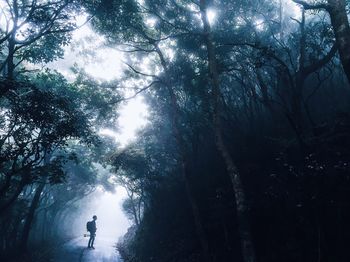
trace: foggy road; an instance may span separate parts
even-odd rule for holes
[[[97,236],[95,242],[95,249],[86,249],[88,238],[80,238],[72,240],[65,244],[55,252],[54,257],[50,260],[53,262],[122,262],[117,253],[115,247],[116,239],[112,238],[100,237]]]

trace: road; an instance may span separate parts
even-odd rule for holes
[[[54,257],[50,260],[53,262],[122,262],[117,253],[115,248],[115,244],[116,240],[114,238],[98,237],[97,235],[94,245],[95,249],[86,249],[88,238],[83,238],[83,237],[72,240],[63,245],[61,248],[57,248],[55,252]]]

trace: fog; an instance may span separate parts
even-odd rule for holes
[[[92,220],[92,215],[96,215],[98,218],[96,222],[97,228],[97,240],[98,237],[118,239],[125,234],[130,224],[130,223],[123,212],[121,206],[123,201],[126,197],[126,193],[124,188],[117,186],[114,193],[107,192],[100,188],[97,189],[87,197],[87,201],[82,201],[86,204],[80,205],[80,216],[73,221],[71,221],[74,225],[74,232],[72,232],[74,236],[82,236],[87,233],[86,228],[86,222]]]

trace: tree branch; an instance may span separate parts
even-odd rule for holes
[[[333,45],[329,52],[321,59],[311,65],[304,67],[303,72],[304,74],[308,75],[320,69],[332,59],[336,53],[338,49],[336,44],[333,44]]]
[[[126,62],[122,62],[128,67],[130,68],[128,69],[131,69],[134,73],[139,74],[143,76],[155,78],[160,79],[155,75],[144,73],[136,69],[132,66]]]
[[[299,0],[292,0],[294,3],[299,4],[303,6],[305,10],[316,10],[323,9],[329,11],[330,7],[328,4],[322,3],[312,4],[305,2],[307,1]]]
[[[118,100],[107,103],[108,104],[113,104],[111,105],[115,104],[129,100],[133,99],[134,98],[139,94],[143,92],[151,87],[155,84],[161,82],[159,81],[153,81],[153,82],[145,87],[144,87],[140,89],[134,94],[131,96],[125,98],[119,99]]]

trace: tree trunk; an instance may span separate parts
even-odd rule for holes
[[[223,138],[221,119],[220,117],[221,113],[221,100],[220,102],[221,94],[217,67],[217,63],[215,55],[215,51],[211,34],[211,30],[207,14],[207,7],[206,0],[200,0],[200,4],[201,16],[204,28],[204,34],[207,48],[209,69],[210,73],[213,90],[213,102],[214,107],[213,118],[216,141],[216,143],[218,150],[221,154],[225,162],[226,166],[233,188],[235,196],[237,217],[238,225],[238,229],[241,241],[242,255],[245,262],[256,262],[255,252],[252,239],[250,226],[248,216],[248,208],[244,191],[240,176]]]
[[[15,68],[14,59],[15,41],[15,36],[13,36],[9,39],[8,52],[9,52],[7,60],[6,71],[6,76],[9,80],[13,80],[14,78],[14,72]]]
[[[349,22],[346,10],[346,0],[328,0],[329,8],[328,12],[329,12],[333,29],[335,34],[338,50],[343,68],[350,84],[350,29]]]
[[[26,184],[25,180],[23,178],[22,182],[21,180],[18,186],[17,184],[17,187],[11,197],[6,200],[4,199],[5,202],[1,204],[0,209],[0,215],[6,211],[7,211],[8,208],[12,207],[12,206],[18,198],[18,197],[22,192],[22,191]]]
[[[140,224],[140,222],[138,218],[136,206],[135,201],[136,201],[134,197],[133,198],[133,193],[130,193],[129,197],[131,201],[132,206],[132,210],[136,226],[139,226]]]
[[[47,229],[47,216],[48,212],[47,210],[43,210],[42,219],[41,235],[41,242],[43,242],[43,244],[46,239],[47,233],[46,235]]]
[[[186,154],[186,149],[185,142],[180,132],[179,115],[179,108],[176,95],[173,89],[168,81],[165,83],[169,93],[171,102],[172,113],[171,117],[172,121],[172,127],[175,137],[181,158],[180,160],[181,162],[181,174],[184,180],[186,192],[191,208],[195,226],[196,232],[199,239],[202,251],[202,254],[204,261],[208,262],[212,261],[209,250],[209,245],[203,225],[201,219],[199,209],[190,185],[190,180],[188,174],[188,166]],[[166,73],[168,71],[168,67],[164,57],[160,49],[156,45],[156,51],[160,59],[163,68]]]
[[[45,186],[45,181],[42,181],[39,185],[36,190],[32,201],[30,207],[29,211],[26,218],[23,231],[22,236],[20,243],[20,250],[22,251],[26,251],[27,249],[27,245],[29,237],[30,230],[34,219],[35,212],[37,208],[40,201],[41,194]]]
[[[279,20],[280,28],[279,32],[280,38],[282,41],[284,37],[284,21],[283,17],[284,11],[283,4],[282,0],[279,0]]]
[[[306,23],[305,14],[305,8],[302,8],[302,18],[300,24],[300,34],[301,34],[299,42],[299,53],[298,70],[293,78],[294,82],[290,84],[292,88],[291,105],[291,113],[293,117],[295,125],[301,137],[304,132],[304,122],[302,108],[303,94],[304,84],[306,77],[304,71],[306,60],[306,40],[305,21]]]
[[[137,207],[137,213],[138,219],[141,223],[142,217],[142,209],[143,211],[142,207],[143,195],[143,191],[142,191],[138,200]]]

